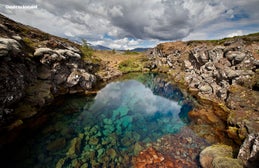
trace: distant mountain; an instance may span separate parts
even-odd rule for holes
[[[90,47],[94,49],[95,50],[113,50],[111,48],[101,45],[94,45],[90,43],[87,43],[89,46]],[[133,49],[128,51],[137,52],[144,52],[148,50],[149,49],[151,48],[135,48]],[[119,51],[127,51],[125,50],[116,50]],[[75,40],[76,43],[81,44],[81,42],[76,42]]]
[[[113,50],[110,48],[105,46],[99,45],[95,45],[89,44],[89,46],[95,50]]]
[[[148,50],[149,49],[151,48],[136,48],[129,51],[141,52],[144,52]]]

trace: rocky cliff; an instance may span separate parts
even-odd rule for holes
[[[85,55],[80,51],[81,46],[64,39],[50,35],[34,28],[17,23],[1,15],[0,16],[0,99],[0,132],[13,129],[23,124],[26,119],[34,117],[45,105],[47,105],[52,102],[55,96],[72,93],[85,92],[92,89],[97,80],[96,76],[94,74],[99,65],[82,59]]]
[[[232,145],[235,144],[241,145],[245,138],[259,132],[259,74],[259,33],[246,36],[222,39],[223,40],[203,41],[175,42],[159,44],[158,46],[148,52],[149,62],[146,66],[153,71],[165,72],[186,91],[193,96],[194,100],[197,100],[196,108],[188,114],[193,122],[192,127],[194,131],[212,143],[219,142]],[[255,149],[254,151],[256,158],[259,151]],[[253,146],[254,141],[250,146]],[[256,160],[254,157],[252,160]],[[246,164],[247,159],[244,164]]]

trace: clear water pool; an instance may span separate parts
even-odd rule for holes
[[[182,93],[177,87],[165,82],[162,76],[153,74],[141,74],[130,79],[114,81],[108,84],[94,95],[90,96],[75,95],[65,97],[58,101],[48,109],[48,118],[45,124],[32,133],[27,131],[26,137],[15,147],[14,152],[11,152],[12,157],[11,161],[5,160],[12,167],[35,167],[39,168],[48,167],[128,167],[132,166],[132,157],[136,155],[142,150],[146,144],[153,142],[165,135],[170,134],[177,134],[182,128],[188,124],[188,113],[192,108],[191,103],[185,99]]]

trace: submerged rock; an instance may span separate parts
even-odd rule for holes
[[[163,162],[165,159],[161,153],[157,152],[154,148],[151,147],[139,153],[138,157],[134,158],[134,167],[139,168],[150,167],[150,165],[157,166],[163,166],[168,167],[168,168],[173,166],[173,164],[172,162],[168,163],[166,163],[166,166]]]
[[[75,158],[77,155],[77,154],[81,153],[81,142],[83,137],[81,136],[75,138],[71,141],[70,146],[68,152],[67,151],[66,155],[71,158]]]

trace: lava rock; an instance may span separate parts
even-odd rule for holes
[[[21,52],[21,48],[22,48],[20,43],[13,39],[7,38],[0,38],[0,57],[3,56],[7,56],[7,54],[12,53],[12,54],[16,54],[20,52]]]
[[[238,156],[239,159],[242,160],[242,161],[246,168],[259,167],[259,134],[257,133],[255,134],[249,134],[248,136],[242,145],[239,151]]]

